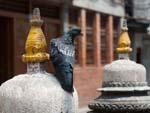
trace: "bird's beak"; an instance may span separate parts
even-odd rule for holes
[[[83,33],[80,33],[80,36],[83,36]]]
[[[78,35],[73,38],[79,38],[80,36],[80,39],[83,35],[83,33],[79,33]]]
[[[83,36],[83,34],[84,33],[80,32],[79,36]]]

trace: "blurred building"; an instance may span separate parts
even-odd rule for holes
[[[125,5],[126,3],[126,14],[128,19],[128,23],[130,35],[132,41],[133,51],[132,56],[131,54],[132,59],[139,63],[141,63],[146,67],[147,71],[147,80],[150,86],[150,35],[148,35],[147,29],[150,24],[150,0],[126,0]]]
[[[101,84],[103,65],[110,62],[116,58],[115,50],[117,42],[118,35],[120,28],[120,17],[124,16],[124,0],[0,0],[0,35],[1,39],[0,44],[0,84],[13,76],[11,75],[16,75],[25,72],[26,66],[21,60],[21,56],[24,52],[25,40],[26,40],[29,28],[29,20],[32,9],[39,6],[44,22],[43,29],[47,38],[47,44],[53,38],[58,37],[62,32],[66,32],[71,26],[77,25],[81,27],[84,36],[76,41],[76,63],[74,72],[75,74],[75,84],[79,93],[80,106],[84,106],[97,95],[96,90]],[[51,63],[47,63],[47,68],[49,72],[53,72],[53,68]]]

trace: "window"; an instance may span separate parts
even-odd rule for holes
[[[94,64],[94,55],[93,57],[94,53],[93,40],[93,28],[94,14],[93,12],[87,12],[86,21],[87,26],[86,29],[86,42],[87,40],[86,47],[86,56],[87,54],[86,58],[87,56],[86,63],[89,64]]]
[[[108,63],[107,60],[107,39],[106,41],[107,37],[106,39],[107,35],[107,16],[106,15],[102,15],[101,13],[101,38],[100,36],[101,40],[101,63],[103,64],[107,64]]]
[[[118,54],[116,52],[116,47],[117,49],[119,35],[120,33],[119,34],[120,29],[119,31],[120,27],[119,28],[120,23],[120,18],[114,17],[113,22],[113,41],[114,45],[113,43],[114,47],[113,45],[114,51],[114,60],[117,59],[118,59]]]

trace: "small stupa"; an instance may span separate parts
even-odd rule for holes
[[[3,83],[0,87],[0,113],[78,113],[77,108],[78,110],[78,98],[76,90],[75,90],[73,94],[67,92],[62,89],[60,84],[54,75],[46,72],[44,66],[44,62],[48,60],[49,60],[49,55],[46,51],[46,42],[45,37],[41,28],[43,21],[42,21],[40,16],[40,12],[38,8],[33,9],[33,13],[32,17],[30,21],[31,27],[27,38],[25,50],[26,52],[22,57],[23,62],[27,63],[27,73],[18,75],[7,81]]]
[[[150,112],[150,96],[148,96],[148,92],[150,88],[147,84],[146,77],[146,70],[144,66],[135,62],[130,60],[129,58],[129,54],[132,50],[130,46],[131,42],[128,33],[127,23],[125,19],[123,19],[121,24],[122,26],[121,28],[122,30],[119,38],[118,47],[116,50],[118,54],[118,60],[114,61],[110,64],[106,65],[104,68],[104,76],[102,86],[102,88],[99,88],[98,91],[102,92],[102,95],[98,97],[93,101],[89,104],[89,108],[93,111],[90,113],[146,113]]]

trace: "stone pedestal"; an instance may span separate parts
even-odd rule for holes
[[[102,88],[97,89],[97,90],[102,92],[102,95],[97,98],[92,102],[89,104],[89,108],[93,110],[93,113],[97,112],[98,110],[98,113],[108,113],[112,112],[117,113],[129,113],[127,112],[136,113],[145,113],[149,111],[150,111],[150,96],[148,96],[148,91],[150,90],[150,86],[149,88],[146,81],[146,71],[144,67],[144,66],[141,65],[129,60],[117,60],[110,64],[105,66],[104,69],[104,79]]]
[[[126,20],[124,20],[122,24],[122,31],[119,38],[118,47],[117,49],[119,60],[114,61],[110,64],[106,65],[104,68],[104,76],[102,88],[96,89],[101,92],[102,92],[102,95],[98,97],[93,101],[89,104],[89,108],[93,111],[90,113],[149,113],[150,111],[150,96],[148,95],[148,91],[150,91],[150,87],[147,85],[146,76],[146,70],[144,66],[135,62],[131,61],[129,58],[129,52],[133,51],[130,47],[131,42],[130,41],[127,30],[128,30]]]

